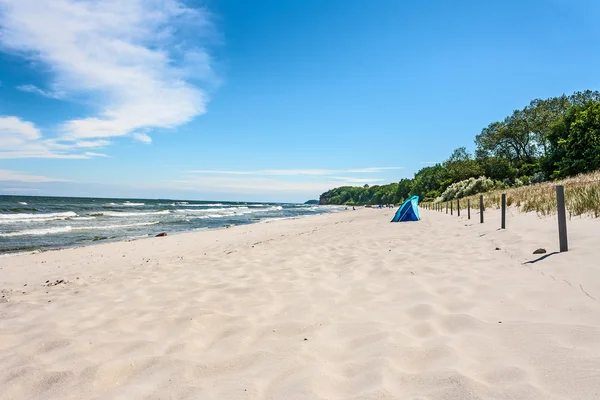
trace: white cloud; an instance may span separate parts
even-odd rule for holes
[[[152,140],[147,134],[139,132],[134,132],[132,135],[134,139],[135,139],[143,143],[149,144],[152,143]]]
[[[76,141],[81,139],[104,138],[128,135],[141,129],[156,128],[172,128],[187,122],[205,112],[206,96],[202,90],[190,83],[191,79],[209,79],[213,76],[210,57],[203,47],[190,47],[189,32],[198,37],[210,35],[212,31],[208,15],[204,10],[188,8],[176,0],[105,0],[101,1],[83,0],[54,0],[50,1],[28,0],[0,0],[0,45],[3,49],[47,65],[53,74],[52,91],[47,92],[30,85],[23,89],[41,94],[58,93],[65,96],[86,96],[92,99],[91,103],[98,105],[97,113],[88,117],[65,121],[61,127],[60,139]],[[148,142],[148,136],[137,136],[142,142]],[[188,40],[180,40],[182,30],[186,35]]]
[[[17,86],[16,89],[26,92],[28,92],[38,94],[45,97],[57,99],[60,99],[64,94],[58,92],[54,92],[48,91],[41,89],[34,85],[25,85]]]
[[[112,157],[108,155],[103,153],[91,152],[86,152],[82,154],[88,158],[97,157],[104,157],[109,158]]]
[[[382,172],[386,170],[397,170],[405,168],[403,167],[371,167],[367,168],[340,170],[312,169],[263,170],[249,171],[215,170],[198,170],[190,171],[188,172],[199,174],[206,174],[211,175],[215,174],[224,175],[252,175],[275,176],[300,176],[304,175],[313,176],[327,175],[343,173],[371,173]]]
[[[405,168],[403,167],[371,167],[367,168],[351,169],[344,172],[353,173],[371,173],[382,172],[386,170],[397,170]]]
[[[207,192],[236,193],[249,193],[256,194],[290,192],[291,193],[320,193],[339,186],[339,182],[326,181],[324,182],[295,182],[269,178],[263,178],[213,177],[205,177],[201,177],[172,181],[165,183],[172,185],[174,189]]]
[[[302,193],[306,195],[314,195],[342,185],[359,186],[366,184],[373,185],[387,180],[380,178],[354,176],[332,175],[338,173],[360,174],[365,173],[375,173],[390,170],[400,169],[403,167],[371,167],[364,168],[341,170],[307,169],[257,170],[253,171],[218,170],[208,170],[190,171],[190,175],[184,179],[171,182],[175,189],[209,192],[224,192],[253,194],[270,193]]]
[[[32,122],[25,121],[13,116],[4,116],[0,118],[0,146],[3,147],[8,145],[13,141],[18,140],[17,136],[25,140],[32,140],[39,139],[41,136],[39,129],[38,130]]]
[[[16,171],[6,170],[0,170],[0,181],[27,182],[33,183],[48,182],[65,182],[68,180],[56,178],[52,178],[41,176],[30,175],[26,173]]]
[[[74,159],[89,158],[102,155],[98,153],[89,152],[79,153],[80,149],[103,147],[111,143],[105,140],[84,141],[84,140],[66,142],[53,139],[43,139],[40,130],[32,123],[28,121],[24,121],[14,116],[0,116],[0,159],[21,158],[69,158]]]

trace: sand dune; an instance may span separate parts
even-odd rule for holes
[[[0,259],[0,280],[5,302],[0,304],[0,398],[5,399],[199,399],[588,399],[600,397],[600,275],[597,271],[600,249],[595,243],[600,222],[582,219],[570,222],[571,251],[533,263],[533,249],[544,246],[551,254],[557,247],[555,219],[541,219],[533,214],[510,214],[506,231],[496,231],[495,212],[488,212],[485,225],[432,211],[422,211],[423,220],[417,223],[389,224],[393,210],[365,210],[260,224]]]

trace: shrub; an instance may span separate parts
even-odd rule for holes
[[[540,171],[535,173],[530,177],[530,182],[533,184],[537,183],[541,183],[547,181],[547,178],[544,172]]]
[[[513,184],[513,187],[519,187],[524,186],[524,182],[519,178],[516,178]]]
[[[492,190],[496,188],[496,184],[490,179],[483,176],[476,179],[475,178],[471,178],[452,184],[435,200],[438,202],[447,201],[460,198],[467,196]]]

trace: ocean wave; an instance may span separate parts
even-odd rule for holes
[[[75,226],[77,227],[70,226],[56,227],[40,229],[34,229],[5,233],[0,233],[0,237],[34,236],[38,236],[56,234],[67,233],[73,231],[96,230],[118,229],[142,226],[147,226],[159,224],[161,221],[155,221],[153,222],[149,222],[129,224],[117,225],[82,226]]]
[[[33,207],[13,207],[11,208],[0,208],[0,212],[18,213],[29,212],[34,212],[38,211],[38,209]]]
[[[155,221],[151,222],[148,222],[128,224],[116,225],[106,225],[90,226],[72,227],[72,230],[98,230],[117,229],[133,227],[142,226],[146,226],[155,225],[160,223],[160,221]]]
[[[207,204],[190,204],[186,202],[182,202],[178,203],[172,203],[168,205],[173,206],[192,207],[216,207],[223,206],[225,205],[221,203]]]
[[[197,213],[214,212],[231,211],[244,210],[248,210],[248,207],[242,206],[241,207],[237,207],[217,208],[211,208],[199,210],[193,209],[178,209],[174,210],[175,212],[182,213]]]
[[[18,202],[18,204],[23,205],[27,205],[27,202]]]
[[[129,202],[127,201],[123,203],[115,203],[113,202],[104,204],[103,206],[106,207],[118,207],[137,206],[143,206],[146,204],[144,203],[139,203]]]
[[[48,219],[49,218],[62,218],[75,217],[78,215],[74,212],[62,212],[60,213],[33,214],[26,213],[6,214],[0,214],[0,221],[13,221],[18,222],[18,220]]]
[[[92,216],[99,216],[120,217],[131,217],[151,215],[165,215],[171,212],[168,210],[161,210],[163,211],[147,212],[111,212],[91,213],[87,215]]]
[[[23,224],[38,223],[54,221],[62,221],[66,220],[69,221],[92,220],[97,217],[91,216],[87,217],[83,217],[75,216],[77,217],[63,216],[53,216],[55,217],[43,218],[32,218],[14,219],[0,220],[0,225],[5,224]]]
[[[201,210],[192,210],[180,209],[174,210],[179,213],[184,213],[188,215],[193,214],[199,214],[212,213],[207,216],[214,218],[219,218],[223,216],[230,216],[250,214],[257,213],[267,213],[273,211],[279,211],[284,209],[280,206],[275,206],[266,208],[254,209],[250,209],[244,205],[239,207],[217,208],[213,208]]]
[[[14,224],[22,224],[37,223],[54,221],[67,220],[71,220],[76,218],[78,217],[61,217],[57,216],[57,217],[44,218],[22,219],[16,219],[0,220],[0,225],[7,224],[13,225]]]
[[[38,229],[24,230],[15,232],[5,233],[0,233],[0,237],[5,237],[28,236],[36,236],[54,234],[71,232],[72,228],[71,226],[65,226],[63,227],[57,227],[42,229]]]

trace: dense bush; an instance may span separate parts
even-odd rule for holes
[[[438,202],[451,200],[489,191],[497,188],[497,184],[489,178],[483,176],[478,178],[470,178],[450,185],[436,200]]]

